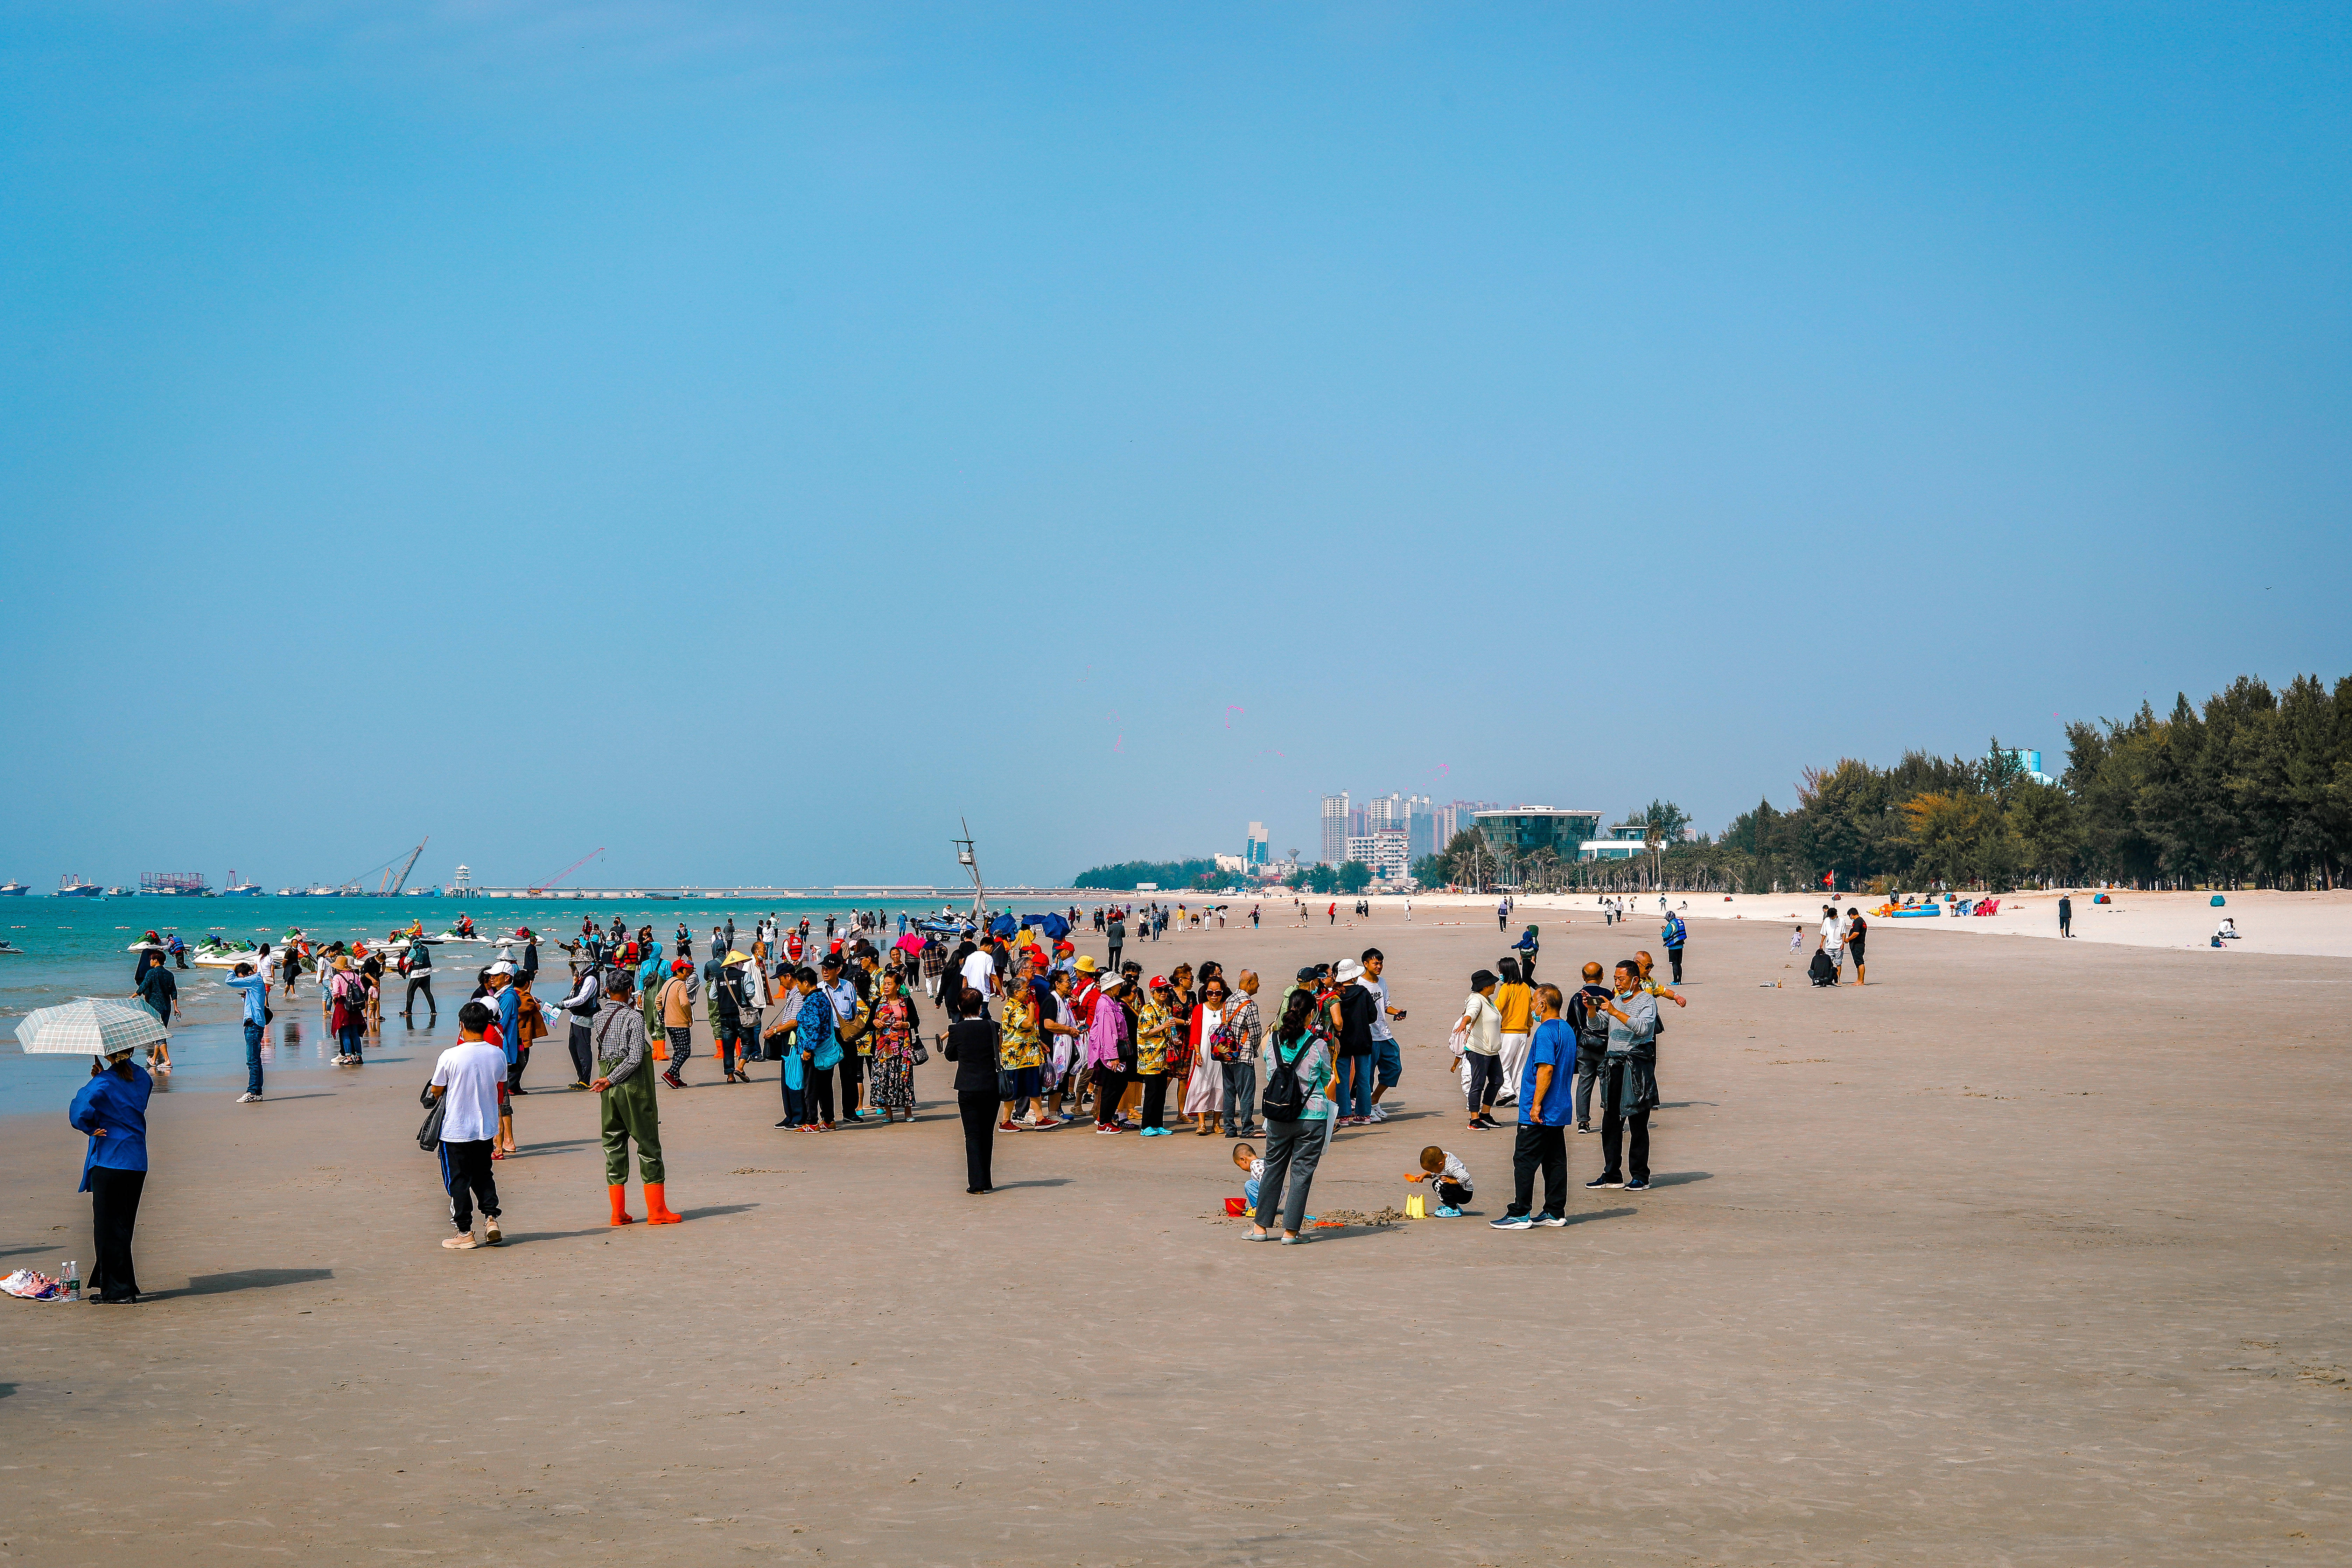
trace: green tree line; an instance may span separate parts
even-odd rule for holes
[[[1577,864],[1539,857],[1501,866],[1478,836],[1466,832],[1414,868],[1423,881],[1626,890],[1648,888],[1757,892],[1820,887],[1832,876],[1839,890],[2064,886],[2335,888],[2352,852],[2352,676],[2327,687],[2315,676],[2298,676],[2281,691],[2244,676],[2196,707],[2182,693],[2161,717],[2147,703],[2129,718],[2069,724],[2067,765],[2055,785],[2036,782],[1996,737],[1981,760],[1911,752],[1885,769],[1852,758],[1806,771],[1788,812],[1762,799],[1718,837],[1680,840],[1681,809],[1663,800],[1628,816],[1652,825],[1652,843],[1633,859]]]

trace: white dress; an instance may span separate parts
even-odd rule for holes
[[[1202,1038],[1185,1085],[1181,1110],[1184,1115],[1221,1114],[1223,1096],[1223,1064],[1211,1058],[1209,1044],[1213,1033],[1222,1021],[1222,1011],[1210,1011],[1203,1004]]]

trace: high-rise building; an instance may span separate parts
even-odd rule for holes
[[[1350,802],[1347,792],[1326,795],[1321,798],[1319,859],[1324,864],[1337,865],[1346,860],[1346,841],[1349,834]]]
[[[1402,826],[1406,830],[1408,853],[1413,859],[1434,853],[1442,847],[1435,840],[1435,821],[1429,796],[1404,796]]]
[[[1474,816],[1478,811],[1495,808],[1496,803],[1456,799],[1444,805],[1433,807],[1434,847],[1432,852],[1443,852],[1457,834],[1475,829]]]
[[[1270,860],[1269,839],[1264,822],[1254,821],[1249,824],[1243,858],[1247,868],[1254,870],[1265,868]]]
[[[1375,878],[1381,880],[1401,879],[1408,874],[1407,835],[1402,828],[1379,830],[1371,834],[1348,839],[1346,858],[1361,862],[1371,869]]]

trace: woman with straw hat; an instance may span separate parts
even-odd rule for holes
[[[147,1169],[146,1110],[153,1083],[150,1075],[131,1059],[134,1050],[125,1047],[94,1060],[90,1079],[78,1090],[69,1109],[69,1122],[90,1137],[79,1190],[92,1194],[94,1263],[89,1280],[95,1300],[107,1303],[134,1303],[140,1299],[131,1253],[132,1233]]]

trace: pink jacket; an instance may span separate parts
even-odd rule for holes
[[[1108,994],[1097,999],[1086,1037],[1085,1063],[1089,1068],[1101,1064],[1118,1064],[1122,1058],[1119,1045],[1126,1036],[1125,1010]]]

